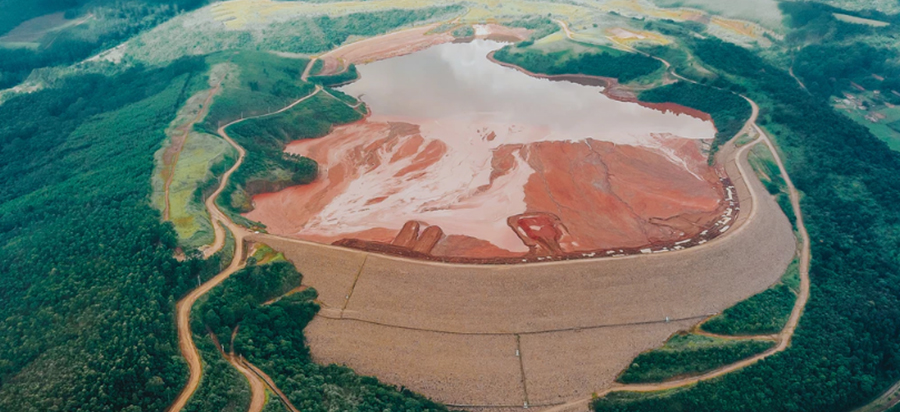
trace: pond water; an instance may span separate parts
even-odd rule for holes
[[[711,121],[608,98],[599,87],[533,77],[490,61],[487,56],[503,44],[479,40],[468,43],[444,44],[409,55],[359,66],[361,79],[341,89],[364,100],[373,114],[364,121],[339,127],[326,137],[292,142],[285,151],[313,158],[320,164],[319,178],[313,183],[254,198],[255,210],[246,217],[266,224],[271,232],[326,243],[353,238],[377,248],[386,243],[434,256],[484,258],[594,251],[612,247],[633,247],[683,239],[697,233],[721,211],[721,185],[717,173],[707,165],[698,139],[712,138],[716,132]]]
[[[408,55],[359,66],[360,80],[342,88],[345,93],[362,97],[376,115],[434,119],[449,118],[515,125],[528,125],[546,128],[551,132],[540,140],[568,140],[590,138],[624,144],[643,144],[652,133],[665,133],[685,138],[712,138],[716,130],[710,122],[682,114],[666,113],[633,103],[614,100],[601,93],[599,88],[567,82],[536,78],[492,62],[486,57],[490,52],[501,48],[504,44],[483,40],[477,40],[467,43],[448,43]]]

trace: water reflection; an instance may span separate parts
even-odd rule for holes
[[[362,97],[376,115],[431,119],[453,118],[457,121],[472,117],[493,123],[535,126],[554,131],[546,140],[579,140],[587,137],[624,144],[643,144],[651,134],[668,134],[688,138],[713,138],[715,131],[712,123],[688,116],[662,112],[632,103],[613,100],[601,93],[600,88],[536,78],[489,61],[485,56],[504,45],[491,41],[477,40],[470,43],[440,45],[421,52],[360,66],[361,79],[341,89],[348,94]]]

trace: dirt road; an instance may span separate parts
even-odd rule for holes
[[[789,187],[793,207],[798,218],[797,225],[803,239],[803,248],[801,252],[801,292],[798,297],[797,302],[786,327],[778,336],[778,345],[771,350],[758,356],[724,367],[704,375],[655,385],[623,385],[615,386],[598,394],[603,395],[613,391],[652,391],[687,386],[703,380],[714,378],[747,366],[783,350],[787,347],[801,315],[809,294],[808,268],[809,264],[809,241],[799,208],[799,195],[790,180],[777,153],[767,135],[754,124],[758,110],[756,104],[751,102],[753,109],[753,116],[745,127],[746,132],[750,127],[758,132],[762,139],[737,151],[736,158],[745,155],[750,148],[764,141],[771,149]],[[216,241],[209,250],[218,251],[224,244],[224,229],[219,224],[223,224],[234,232],[237,251],[231,265],[227,269],[183,299],[178,306],[178,328],[181,349],[190,366],[191,376],[188,384],[170,411],[180,411],[198,385],[200,378],[200,366],[199,356],[190,335],[189,324],[190,306],[200,297],[242,266],[244,236],[248,234],[233,223],[215,207],[214,200],[226,185],[231,173],[239,167],[245,153],[225,132],[227,125],[218,132],[239,151],[240,157],[238,161],[223,178],[220,186],[207,203],[211,215],[218,224],[216,229]],[[558,411],[586,409],[591,398],[585,398],[554,407],[548,410]],[[288,109],[319,92],[322,88],[318,88],[312,94],[275,113],[280,113]],[[737,164],[745,178],[753,172],[745,170],[742,163]],[[626,260],[633,261],[644,257],[638,256]],[[517,369],[526,370],[520,364]],[[545,265],[558,265],[553,262]]]
[[[632,392],[646,392],[673,389],[692,385],[705,380],[712,379],[743,368],[775,354],[784,351],[789,345],[809,297],[810,289],[809,271],[810,259],[810,241],[808,233],[803,221],[803,217],[799,202],[799,194],[789,176],[778,151],[768,135],[758,125],[756,121],[759,113],[759,107],[755,102],[745,96],[741,96],[751,104],[753,114],[738,136],[745,134],[752,129],[759,135],[761,139],[742,148],[740,152],[745,152],[757,144],[764,142],[771,152],[786,183],[790,196],[792,207],[797,218],[796,226],[801,238],[800,274],[801,282],[798,296],[787,323],[783,329],[776,337],[777,345],[764,353],[718,369],[700,376],[657,384],[635,385],[620,385],[596,394],[601,397],[613,392],[627,391]],[[587,409],[591,399],[583,399],[546,410],[556,412]],[[693,81],[678,75],[667,61],[660,59],[668,68],[673,75],[684,81]],[[557,21],[563,28],[571,40],[572,35],[564,21]],[[745,338],[765,338],[771,336],[749,336]],[[896,403],[900,402],[899,398],[892,401]]]
[[[854,410],[851,412],[884,412],[899,404],[900,404],[900,382],[897,382],[884,393],[880,396],[868,404]]]
[[[227,185],[231,176],[241,165],[246,155],[246,151],[231,138],[227,135],[226,128],[246,120],[265,117],[281,113],[313,97],[323,89],[318,85],[312,93],[275,112],[267,114],[237,120],[219,128],[218,134],[237,150],[239,155],[234,165],[223,175],[219,186],[205,202],[215,228],[215,242],[204,251],[204,256],[209,257],[221,250],[225,243],[225,227],[234,235],[235,247],[234,255],[230,264],[226,269],[191,292],[177,303],[176,310],[176,319],[180,350],[188,364],[190,373],[189,380],[178,397],[168,410],[172,412],[178,412],[182,410],[199,385],[202,374],[202,367],[199,353],[194,343],[190,325],[190,316],[192,307],[198,299],[244,266],[244,238],[248,234],[247,230],[233,223],[216,205],[216,200]],[[254,392],[254,399],[260,395]]]

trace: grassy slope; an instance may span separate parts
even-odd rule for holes
[[[235,157],[236,153],[232,147],[219,137],[201,133],[191,133],[186,141],[176,168],[172,183],[170,187],[170,218],[174,225],[177,234],[183,245],[193,249],[211,243],[214,237],[213,230],[208,213],[202,200],[198,194],[198,189],[202,183],[214,178],[212,171],[214,165],[224,162],[226,157]]]
[[[789,317],[795,302],[799,284],[798,262],[796,258],[788,267],[780,282],[769,289],[751,297],[727,309],[721,314],[706,321],[702,326],[703,331],[723,335],[753,335],[776,334],[782,330]]]
[[[699,335],[677,334],[668,340],[662,348],[640,354],[632,363],[616,380],[622,383],[638,383],[661,382],[672,379],[700,374],[754,355],[762,352],[774,346],[773,341],[746,340],[733,341]]]
[[[786,184],[774,159],[768,148],[764,145],[758,145],[752,148],[748,157],[748,161],[767,190],[776,200],[783,212],[796,230],[796,217],[790,202],[790,199]]]

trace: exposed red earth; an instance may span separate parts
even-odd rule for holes
[[[265,224],[271,233],[381,252],[448,261],[505,262],[597,256],[686,247],[725,231],[739,210],[724,172],[708,166],[699,141],[658,134],[650,146],[628,146],[590,139],[579,141],[540,141],[547,131],[535,126],[480,124],[481,134],[463,139],[472,144],[453,145],[436,134],[464,135],[467,129],[427,119],[408,119],[376,115],[360,122],[340,127],[324,138],[292,142],[285,151],[313,158],[320,164],[320,176],[314,183],[254,197],[255,210],[245,216]],[[483,162],[491,177],[483,184],[473,184],[467,161]],[[525,135],[530,143],[502,144],[496,139],[497,133]]]
[[[642,129],[635,144],[617,144],[603,129],[582,129],[581,136],[594,130],[602,138],[577,137],[570,131],[558,130],[542,123],[498,122],[497,116],[473,109],[473,113],[435,118],[380,114],[375,106],[374,115],[356,123],[339,127],[323,138],[293,142],[285,151],[315,159],[320,167],[319,178],[311,184],[253,197],[254,210],[244,216],[264,224],[270,233],[372,251],[447,262],[504,263],[581,258],[675,250],[703,243],[728,230],[740,209],[725,170],[708,166],[701,141]],[[410,29],[344,46],[320,57],[326,63],[324,73],[344,65],[334,61],[364,63],[412,53],[453,39],[447,34],[427,34],[434,25]],[[606,97],[634,104],[635,96],[611,79],[582,76],[555,76],[550,79],[601,86]],[[709,123],[709,115],[675,105],[639,104],[659,112],[688,116]],[[475,36],[523,36],[527,33],[490,25],[478,25]],[[611,128],[615,132],[632,134],[631,129]],[[526,72],[530,77],[549,78]]]
[[[440,44],[452,42],[456,39],[450,32],[436,33],[430,33],[441,25],[436,23],[425,26],[402,30],[385,35],[366,39],[348,44],[328,52],[319,57],[323,62],[322,68],[317,75],[330,75],[337,74],[347,69],[350,64],[363,64],[409,54]],[[475,25],[475,37],[495,40],[516,42],[527,39],[532,31],[520,28],[510,28],[495,24]]]

